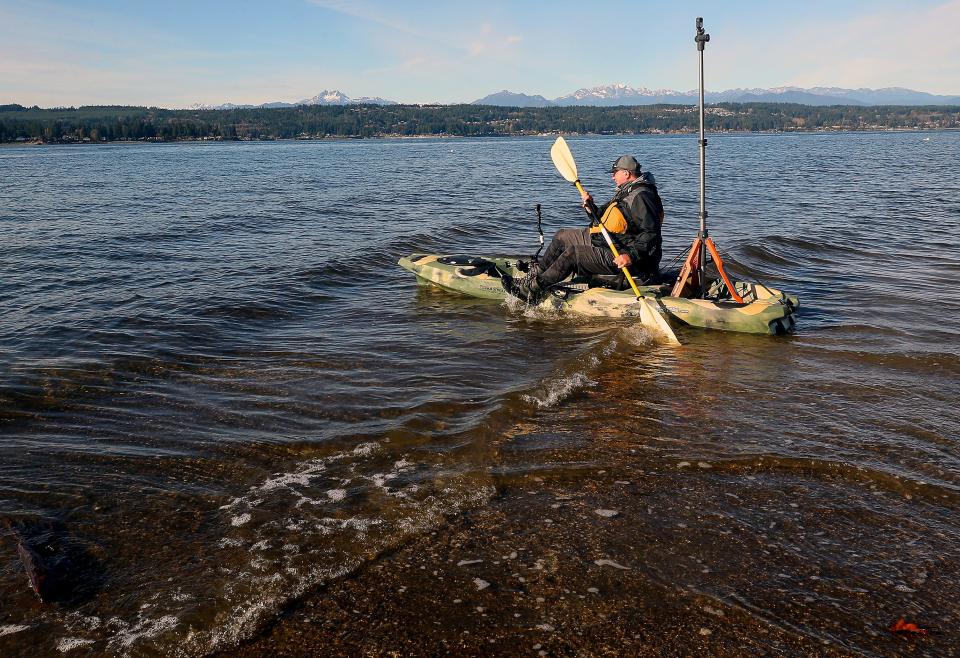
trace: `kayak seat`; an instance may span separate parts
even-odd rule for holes
[[[488,261],[485,265],[477,266],[458,267],[455,271],[457,275],[461,276],[470,277],[486,274],[498,278],[502,275],[497,269],[494,263]]]

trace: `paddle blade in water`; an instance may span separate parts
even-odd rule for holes
[[[578,180],[577,169],[573,156],[563,137],[558,137],[551,149],[551,157],[556,168],[561,175],[568,181],[572,183]]]
[[[677,345],[681,344],[669,324],[661,315],[655,303],[651,300],[647,298],[639,298],[638,301],[641,307],[640,322],[646,327],[659,335],[662,340],[668,344]]]

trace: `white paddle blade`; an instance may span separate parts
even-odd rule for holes
[[[641,298],[637,300],[641,306],[641,314],[640,318],[641,324],[655,333],[661,335],[664,341],[669,344],[677,345],[681,344],[669,324],[662,316],[653,301],[647,298]]]
[[[578,180],[577,169],[573,156],[568,146],[563,137],[558,137],[552,146],[550,151],[552,160],[559,173],[568,181],[572,183]]]

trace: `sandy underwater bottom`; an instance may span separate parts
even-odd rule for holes
[[[958,580],[951,547],[915,517],[916,508],[938,504],[901,491],[883,491],[847,473],[817,472],[817,465],[758,458],[722,462],[662,460],[624,433],[599,429],[590,436],[565,431],[525,433],[522,429],[498,442],[494,474],[498,492],[486,506],[451,518],[447,525],[366,563],[349,577],[323,585],[292,605],[256,636],[222,655],[243,656],[539,655],[544,656],[958,656]],[[902,617],[919,624],[928,634],[892,633],[889,626]],[[856,504],[866,487],[872,500],[866,508]],[[890,516],[876,514],[878,497]]]

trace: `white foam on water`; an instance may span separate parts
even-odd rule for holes
[[[370,481],[378,488],[385,489],[386,487],[385,485],[387,481],[396,477],[396,474],[390,473],[382,473],[378,474],[375,474],[366,478]]]
[[[102,624],[102,620],[96,616],[85,616],[77,612],[73,612],[66,615],[66,617],[72,627],[93,630],[99,628]]]
[[[540,408],[549,408],[554,406],[573,395],[578,390],[596,385],[596,382],[592,380],[582,373],[575,374],[547,383],[541,395],[526,395],[522,396],[524,400]]]
[[[277,554],[273,576],[257,576],[253,572],[252,558],[248,571],[244,571],[246,582],[238,584],[237,592],[247,592],[246,597],[236,602],[229,610],[219,614],[213,630],[193,632],[179,650],[188,655],[204,654],[229,648],[252,635],[269,615],[318,584],[347,575],[363,564],[370,553],[378,553],[396,544],[409,535],[422,533],[441,524],[447,515],[482,504],[494,495],[494,487],[465,483],[446,487],[420,500],[401,503],[404,507],[399,517],[390,519],[359,516],[342,519],[326,517],[308,525],[304,520],[277,519],[272,526],[266,523],[263,532],[276,532],[278,528],[294,526],[301,535],[298,539],[332,532],[352,537],[351,543],[356,546],[362,540],[363,553],[334,552],[333,548],[310,548],[305,545],[286,544]],[[418,465],[401,459],[397,469],[415,469]],[[338,561],[334,564],[326,564],[332,557]]]
[[[368,456],[372,454],[377,451],[380,447],[378,443],[373,442],[361,444],[355,447],[351,453],[355,456]]]
[[[477,482],[475,476],[443,471],[443,465],[402,455],[389,459],[379,443],[365,443],[327,457],[306,461],[285,473],[274,473],[222,507],[223,537],[210,543],[210,554],[205,557],[216,567],[200,587],[217,590],[194,591],[197,585],[171,578],[164,591],[156,590],[140,611],[105,621],[95,636],[90,625],[66,620],[66,641],[105,642],[104,653],[111,655],[162,654],[194,657],[232,648],[255,633],[270,616],[317,585],[350,574],[370,558],[402,542],[406,537],[434,529],[444,523],[447,516],[485,503],[495,494],[492,485]],[[358,508],[346,518],[342,503],[355,495]],[[417,473],[417,483],[407,483],[402,475]],[[7,625],[5,634],[24,629]],[[209,620],[197,625],[197,614]]]
[[[631,346],[644,346],[652,344],[656,342],[653,334],[641,324],[637,323],[623,328],[619,334],[620,337]]]
[[[26,625],[11,625],[0,625],[0,636],[8,635],[20,632],[29,629],[30,627]]]
[[[109,639],[108,643],[115,652],[121,646],[125,649],[129,649],[133,644],[145,639],[150,639],[175,628],[179,622],[177,618],[171,615],[167,615],[154,619],[140,619],[132,628],[127,622],[115,617],[108,622],[110,626],[119,626],[122,630]]]
[[[309,467],[300,472],[294,473],[284,473],[268,480],[254,490],[260,492],[267,492],[279,488],[289,488],[293,485],[308,486],[313,478],[321,475],[326,466],[321,460],[320,462],[312,462]]]
[[[57,641],[56,647],[61,653],[65,653],[81,647],[94,644],[93,640],[81,638],[62,638]]]

